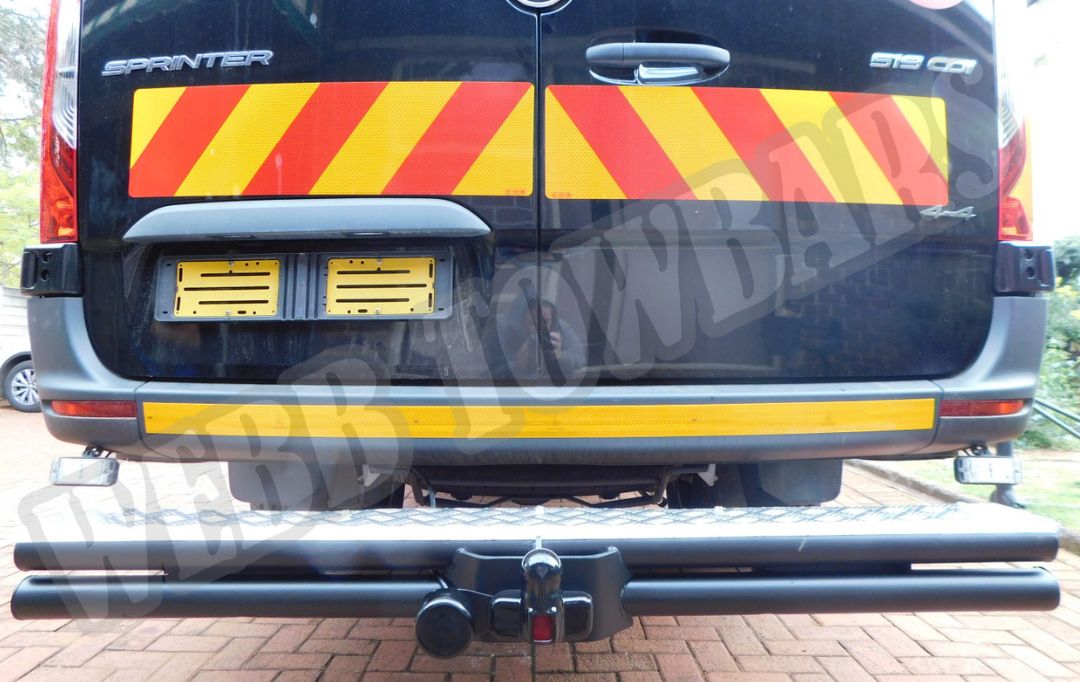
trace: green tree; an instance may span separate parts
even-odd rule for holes
[[[10,7],[0,6],[0,78],[0,95],[12,111],[3,113],[0,119],[0,160],[6,166],[21,163],[35,163],[38,156],[42,92],[42,78],[45,35],[45,18],[39,13],[25,14]]]
[[[45,37],[45,18],[38,12],[28,14],[0,4],[0,102],[3,106],[0,110],[0,284],[12,286],[18,283],[22,248],[33,241],[38,229],[38,173],[43,61]]]
[[[1047,343],[1040,376],[1039,397],[1072,411],[1080,411],[1080,238],[1070,238],[1054,244],[1059,276],[1057,289],[1050,295]],[[1050,422],[1036,417],[1023,437],[1021,443],[1029,447],[1072,449],[1080,448],[1080,444]]]

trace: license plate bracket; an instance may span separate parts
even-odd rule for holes
[[[1020,461],[1017,457],[999,456],[965,456],[954,459],[954,470],[956,481],[965,484],[1014,485],[1021,483],[1021,472]]]
[[[67,457],[53,459],[50,474],[50,481],[53,485],[69,487],[79,486],[100,487],[108,487],[117,483],[119,463],[116,459],[101,457]]]

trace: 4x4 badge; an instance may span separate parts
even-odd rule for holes
[[[923,210],[920,212],[923,217],[929,220],[935,220],[944,218],[959,219],[966,221],[974,219],[976,214],[973,206],[957,209],[949,209],[943,206],[935,206]]]

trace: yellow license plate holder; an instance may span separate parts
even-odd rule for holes
[[[173,315],[175,319],[276,317],[278,313],[281,266],[281,261],[276,259],[252,259],[248,260],[207,260],[177,261],[176,266],[176,293]]]
[[[325,312],[328,316],[363,317],[430,315],[435,311],[436,258],[432,257],[364,257],[330,258],[327,262],[327,274]]]

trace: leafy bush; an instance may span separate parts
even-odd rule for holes
[[[1080,238],[1075,237],[1055,243],[1055,252],[1060,276],[1056,290],[1049,298],[1048,338],[1040,378],[1039,397],[1073,412],[1080,412]],[[1055,425],[1044,419],[1036,417],[1020,441],[1021,445],[1031,448],[1047,448],[1080,450],[1080,443]]]

